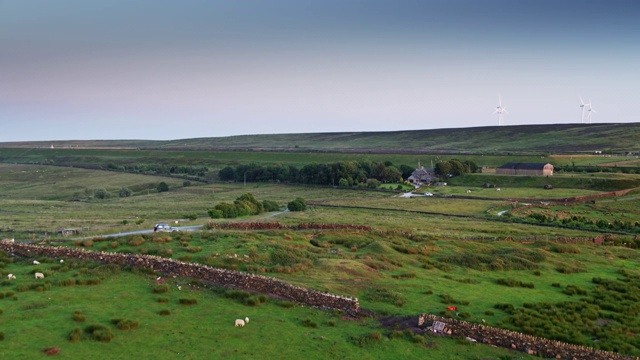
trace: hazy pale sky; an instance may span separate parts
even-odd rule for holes
[[[640,1],[634,0],[241,0],[55,0],[0,0],[0,141],[95,139],[172,139],[278,133],[404,130],[497,125],[498,93],[507,111],[503,124],[580,123],[580,96],[593,103],[593,123],[640,122]]]

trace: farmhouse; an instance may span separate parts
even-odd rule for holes
[[[542,176],[552,176],[554,168],[552,164],[548,163],[508,163],[501,166],[496,169],[496,174],[513,175],[519,175]]]
[[[433,182],[436,178],[435,172],[433,168],[424,168],[423,166],[419,166],[408,178],[407,180],[412,183],[418,185],[429,184]]]

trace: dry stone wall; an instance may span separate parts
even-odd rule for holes
[[[218,286],[251,291],[275,296],[283,298],[310,306],[326,309],[340,309],[351,315],[355,315],[360,311],[358,299],[336,295],[308,289],[283,282],[279,280],[259,275],[217,268],[201,264],[180,262],[175,260],[156,256],[92,251],[67,247],[42,246],[20,243],[12,243],[8,241],[0,241],[0,249],[10,254],[25,257],[43,256],[53,258],[72,258],[137,267],[148,268],[167,276],[189,277]]]
[[[445,318],[430,314],[421,314],[418,318],[418,327],[425,328],[427,324],[431,324],[435,320],[446,324],[443,333],[453,336],[458,336],[472,338],[481,343],[518,350],[533,355],[541,356],[545,358],[551,358],[577,360],[638,360],[639,358],[631,357],[588,347],[570,344],[544,338],[537,337],[508,330],[477,324],[455,319]]]

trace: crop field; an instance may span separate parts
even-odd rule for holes
[[[358,359],[509,359],[530,358],[526,354],[468,342],[464,339],[414,334],[400,326],[382,328],[380,319],[416,317],[425,312],[489,325],[640,357],[639,331],[637,313],[640,300],[640,238],[632,231],[609,231],[593,228],[518,221],[526,216],[515,209],[523,203],[517,199],[549,199],[598,194],[604,190],[589,180],[637,182],[637,176],[622,174],[572,174],[550,179],[513,179],[499,191],[479,187],[485,179],[505,178],[483,174],[451,179],[450,186],[421,188],[437,196],[402,198],[400,192],[266,183],[189,183],[177,178],[52,166],[0,164],[0,237],[101,251],[154,255],[269,276],[300,286],[357,298],[369,316],[349,318],[337,311],[319,310],[287,301],[236,290],[209,287],[195,279],[166,278],[166,292],[154,282],[160,273],[68,259],[37,258],[41,265],[33,265],[33,259],[12,258],[6,253],[0,259],[0,355],[4,358],[35,358],[56,347],[59,358],[139,358],[151,353],[158,358],[273,358],[288,357]],[[640,222],[640,195],[637,190],[621,197],[607,197],[571,206],[552,204],[540,211],[598,220]],[[246,193],[284,206],[296,197],[306,200],[307,211],[274,212],[234,219],[210,219],[207,211],[222,202],[231,202]],[[366,225],[372,230],[217,229],[214,225],[228,222],[298,224],[304,223]],[[205,225],[197,231],[106,236],[132,230],[149,230],[159,221],[178,226]],[[81,229],[79,236],[61,237],[56,231],[65,228]],[[233,327],[233,320],[247,316],[252,320],[244,328]],[[555,181],[553,190],[543,190],[539,182]],[[96,198],[96,190],[104,189],[112,196]],[[592,238],[605,237],[605,245],[594,245]],[[159,182],[166,182],[169,191],[157,191]],[[122,187],[132,190],[129,196],[118,196]],[[32,279],[35,272],[45,273],[45,279]],[[7,280],[7,274],[16,274],[17,280]],[[565,186],[573,181],[581,186]],[[446,310],[454,304],[458,311]]]

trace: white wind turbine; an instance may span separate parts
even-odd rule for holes
[[[498,114],[499,125],[500,127],[503,123],[503,113],[508,113],[505,106],[504,108],[501,103],[501,97],[499,94],[499,104],[494,112],[494,114]]]
[[[586,105],[585,103],[585,107],[588,107],[587,112],[587,123],[591,124],[592,113],[596,113],[596,112],[592,107],[591,101],[589,98],[589,101]]]
[[[585,111],[587,106],[590,106],[590,103],[586,105],[580,95],[579,97],[580,98],[581,118],[581,123],[585,123]]]

